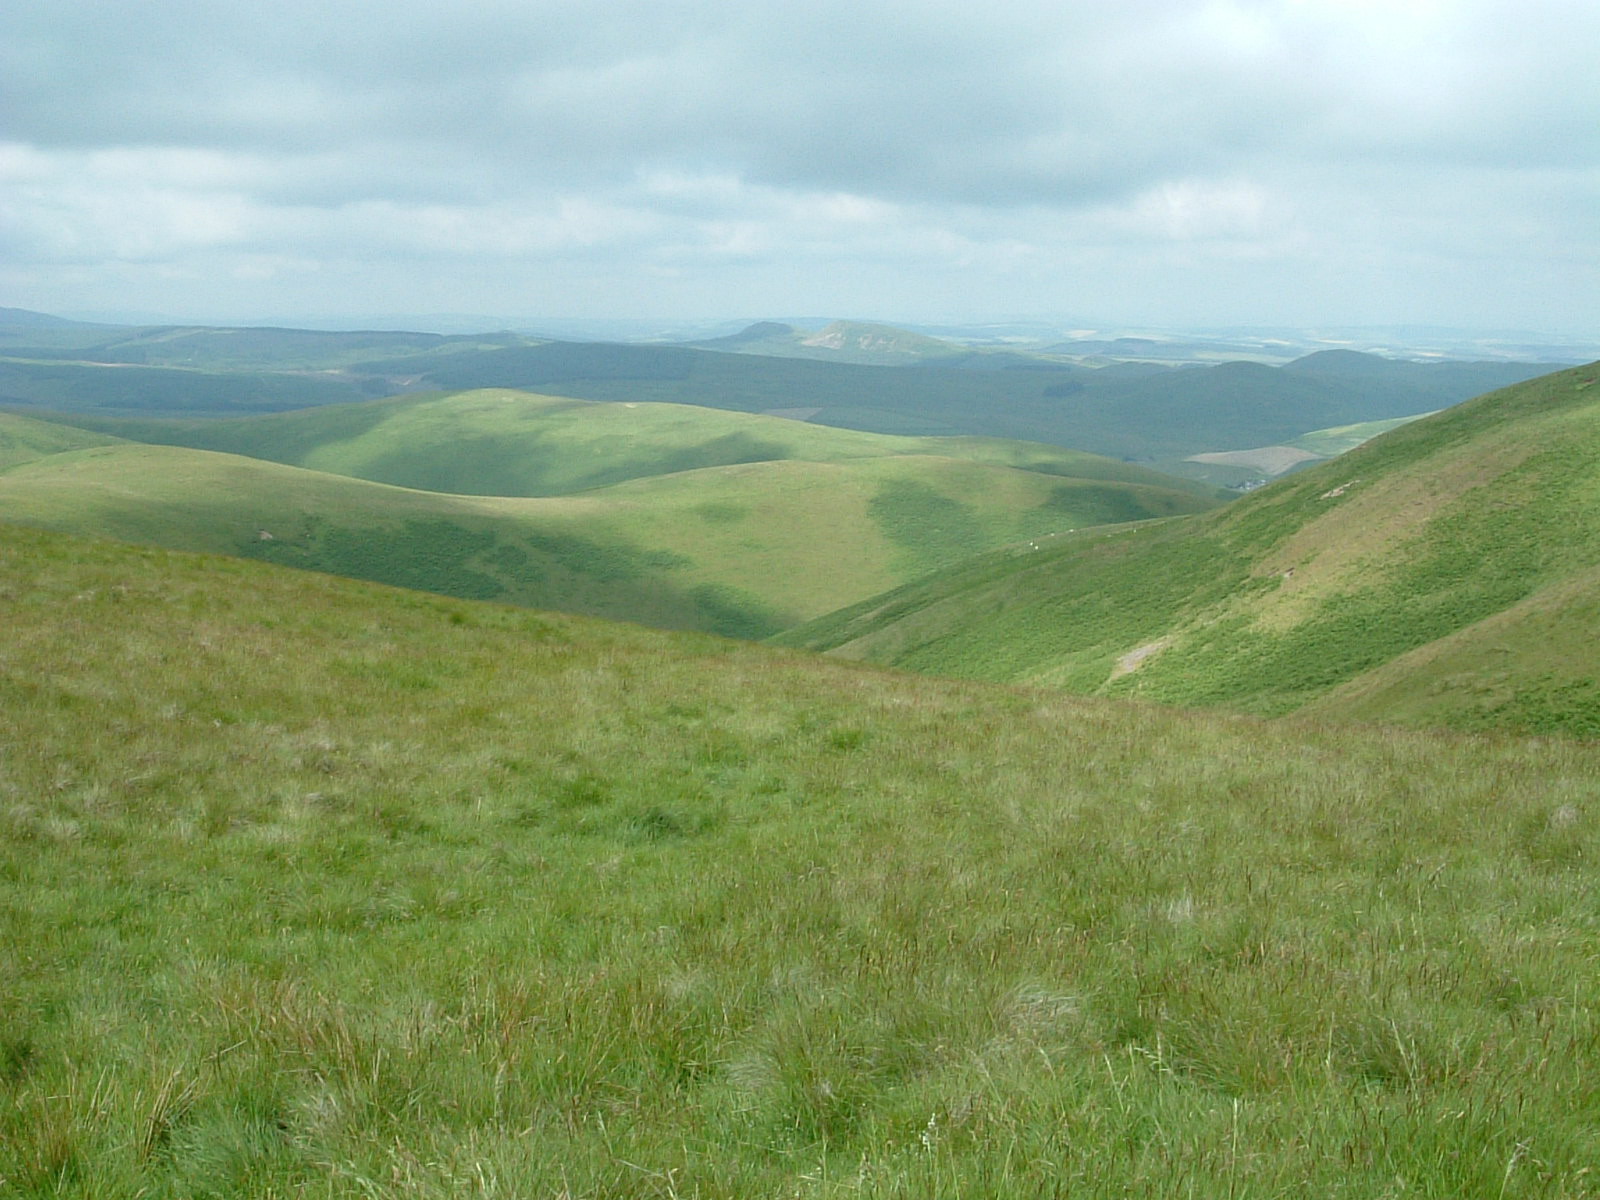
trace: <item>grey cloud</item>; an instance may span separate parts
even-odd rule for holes
[[[1502,36],[1463,47],[1426,43],[1406,48],[1414,63],[1379,61],[1349,25],[1315,20],[1316,6],[1144,3],[1103,6],[1016,5],[985,14],[944,4],[469,4],[288,4],[262,8],[196,2],[114,7],[63,0],[24,8],[4,64],[11,136],[41,145],[178,144],[272,152],[348,151],[377,166],[387,159],[469,160],[484,178],[616,182],[644,163],[742,171],[761,182],[967,202],[1074,203],[1137,188],[1165,175],[1223,170],[1263,153],[1405,153],[1482,145],[1535,158],[1553,141],[1527,126],[1552,120],[1531,79],[1481,69],[1500,45],[1524,41],[1546,52],[1537,72],[1580,85],[1574,115],[1595,88],[1581,55],[1549,61],[1548,17],[1522,9]],[[1597,20],[1579,5],[1560,5],[1564,44],[1580,43]],[[1501,4],[1467,10],[1475,29],[1514,11]],[[1230,12],[1255,41],[1227,42],[1228,21],[1205,16]],[[1405,87],[1414,75],[1436,91]]]
[[[991,272],[994,290],[1099,263],[1099,248],[1163,260],[1177,244],[1257,262],[1337,259],[1332,239],[1360,239],[1380,259],[1386,236],[1424,241],[1426,212],[1458,201],[1436,228],[1439,255],[1512,229],[1524,245],[1592,255],[1600,139],[1600,86],[1589,59],[1600,38],[1600,9],[1589,0],[1446,0],[1410,6],[1355,0],[1125,0],[1114,4],[1029,0],[981,9],[947,0],[683,0],[463,0],[285,0],[269,7],[200,0],[106,6],[101,0],[13,0],[0,17],[0,140],[14,146],[0,226],[17,261],[172,258],[187,270],[232,269],[222,252],[291,262],[409,256],[477,264],[495,253],[592,268],[607,251],[670,266],[853,261],[898,262],[921,280],[949,268]]]

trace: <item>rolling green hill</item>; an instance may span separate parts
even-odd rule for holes
[[[1230,706],[1268,714],[1300,709],[1410,722],[1600,734],[1600,632],[1589,586],[1600,563],[1600,368],[1590,365],[1518,385],[1395,430],[1328,464],[1305,471],[1209,515],[1117,531],[1084,531],[1033,552],[992,557],[875,599],[786,635],[792,643],[938,673],[1053,684],[1076,691],[1139,695],[1178,704]]]
[[[523,396],[479,395],[295,414],[268,425],[279,446],[300,446],[307,460],[357,470],[378,461],[411,483],[589,487],[581,496],[534,498],[450,494],[399,487],[212,451],[117,441],[62,426],[60,452],[43,435],[44,423],[0,415],[0,437],[15,427],[17,451],[0,471],[0,512],[12,521],[180,548],[227,553],[444,593],[757,638],[995,546],[1081,525],[1194,511],[1214,504],[1206,495],[1138,469],[1038,446],[958,440],[918,443],[729,413],[587,404]],[[213,422],[201,428],[258,439],[258,424]],[[647,471],[671,472],[598,489],[592,483]],[[763,447],[789,457],[747,463]],[[838,461],[805,461],[806,452]]]
[[[95,446],[116,443],[116,438],[51,422],[37,420],[18,415],[0,414],[0,470],[50,455]]]
[[[895,434],[997,437],[1049,443],[1134,460],[1166,463],[1195,454],[1276,445],[1312,430],[1424,413],[1548,370],[1536,364],[1444,362],[1410,363],[1341,351],[1315,353],[1281,368],[1240,361],[1180,368],[1135,364],[1092,368],[1037,354],[969,350],[909,331],[863,322],[837,322],[811,333],[768,322],[707,347],[547,341],[504,332],[472,335],[181,326],[130,328],[72,323],[0,310],[0,407],[158,417],[278,412],[422,390],[523,389],[593,400],[672,403],[797,417],[823,425]]]
[[[855,1198],[1412,1195],[1544,1200],[1585,1195],[1600,1157],[1600,933],[1595,903],[1600,751],[1591,746],[1255,720],[888,673],[760,647],[410,593],[226,559],[0,528],[0,1191],[16,1197],[562,1197]]]
[[[800,416],[814,423],[889,433],[947,435],[964,434],[1038,441],[1119,457],[1167,460],[1197,453],[1279,443],[1316,429],[1422,413],[1549,370],[1528,364],[1407,364],[1359,354],[1364,369],[1302,369],[1235,363],[1177,369],[1090,369],[1042,359],[991,371],[932,366],[869,366],[663,346],[548,343],[477,352],[417,356],[367,364],[368,370],[419,372],[419,380],[442,389],[522,388],[593,400],[654,401]]]
[[[566,494],[639,478],[707,467],[782,460],[841,463],[897,455],[932,455],[1015,467],[1046,474],[1177,491],[1202,500],[1213,497],[1207,487],[1094,455],[1043,444],[979,438],[909,438],[855,431],[775,417],[674,404],[589,402],[497,389],[442,395],[415,395],[237,419],[160,420],[60,418],[129,439],[240,454],[407,487],[480,495],[535,496]]]

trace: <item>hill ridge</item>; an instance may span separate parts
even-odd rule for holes
[[[919,440],[835,430],[744,414],[659,405],[621,406],[501,392],[442,398],[416,397],[274,417],[184,425],[90,422],[134,435],[187,430],[220,447],[237,437],[270,456],[269,433],[283,462],[213,449],[141,443],[0,414],[0,511],[15,522],[249,557],[456,595],[584,612],[756,638],[983,549],[1071,525],[1195,510],[1215,503],[1204,490],[1130,466],[1045,446],[977,439]],[[477,481],[477,493],[449,489]]]

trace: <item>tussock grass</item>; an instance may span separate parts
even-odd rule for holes
[[[0,1194],[24,1196],[635,1196],[1590,1195],[1598,1156],[1600,749],[1576,743],[1276,723],[889,674],[758,647],[441,599],[258,566],[5,529],[0,551]]]

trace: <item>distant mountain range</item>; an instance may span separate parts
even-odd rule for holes
[[[1448,361],[1418,363],[1344,351],[1318,352],[1275,367],[1254,360],[1173,366],[1187,351],[1156,339],[1055,344],[1047,350],[967,345],[881,324],[837,321],[809,331],[783,322],[758,323],[735,335],[697,344],[653,345],[542,340],[508,332],[456,334],[182,326],[126,328],[71,322],[14,309],[0,311],[0,407],[153,416],[210,416],[291,410],[409,392],[503,387],[607,401],[655,401],[772,414],[845,428],[896,434],[985,436],[1038,441],[1147,463],[1220,482],[1246,482],[1251,471],[1202,471],[1184,462],[1192,456],[1275,447],[1313,430],[1416,415],[1543,372],[1546,364]]]

